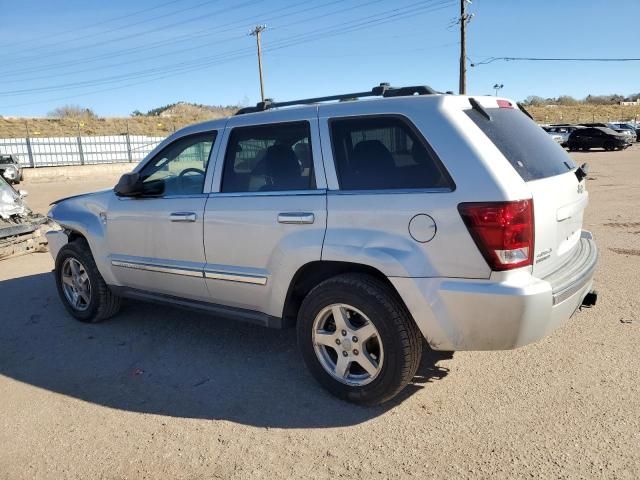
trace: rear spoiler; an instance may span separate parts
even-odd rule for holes
[[[529,113],[523,105],[522,103],[517,103],[518,108],[527,116],[532,120],[534,120],[535,121],[531,114]]]

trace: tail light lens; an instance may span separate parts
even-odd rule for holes
[[[503,202],[463,203],[457,207],[468,229],[480,251],[493,271],[502,271],[532,265],[534,246],[534,229],[533,200],[519,200],[521,201]]]

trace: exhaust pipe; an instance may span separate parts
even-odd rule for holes
[[[593,290],[592,290],[585,296],[582,302],[581,307],[589,308],[595,305],[596,305],[597,299],[597,295],[598,297],[597,291]]]

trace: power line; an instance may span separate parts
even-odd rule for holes
[[[184,1],[185,0],[172,0],[167,2],[127,14],[84,26],[76,28],[74,28],[73,33],[93,28],[116,21],[134,16],[151,11],[156,10],[168,5]],[[65,30],[48,35],[44,40],[48,42],[52,38],[68,35],[70,30]],[[5,48],[26,43],[30,43],[33,39],[23,40],[2,45],[2,48]]]
[[[51,99],[46,101],[55,101],[124,88],[166,78],[191,71],[207,69],[212,66],[253,55],[251,49],[241,49],[224,53],[208,59],[184,62],[169,66],[136,72],[126,75],[108,77],[96,80],[32,89],[15,90],[10,92],[2,92],[1,96],[19,96],[73,88],[81,88],[118,83],[124,81],[144,78],[145,80],[74,95]],[[332,26],[327,29],[316,29],[315,35],[307,35],[303,34],[289,39],[283,40],[266,51],[277,50],[336,35],[348,33],[365,28],[369,25],[379,25],[411,17],[420,14],[443,9],[451,5],[456,0],[446,0],[436,4],[424,5],[425,2],[417,2],[423,6],[415,8],[416,3],[403,8],[397,8],[359,19]],[[39,104],[43,101],[4,106],[4,108]]]
[[[296,24],[300,24],[318,20],[318,19],[352,10],[358,8],[381,2],[382,0],[372,0],[353,6],[325,13],[304,19],[296,21]],[[172,54],[183,53],[187,51],[205,47],[210,47],[243,37],[244,36],[235,36],[213,43],[209,42],[206,44],[185,49],[183,49],[143,59],[142,61],[155,58],[162,58]],[[340,24],[337,26],[348,26],[353,23],[368,19],[383,16],[385,16],[389,13],[396,12],[401,9],[395,9],[368,16],[363,19],[352,20]],[[124,62],[120,62],[116,64],[112,64],[108,67],[115,67],[128,64],[140,62],[141,60],[136,60]],[[326,31],[326,27],[324,28],[308,31],[304,34],[292,37],[293,39],[320,31]],[[289,13],[288,15],[303,13],[317,8],[306,8],[303,10],[296,12]],[[419,2],[408,5],[404,8],[414,7],[425,2]],[[343,0],[336,0],[324,5],[329,6],[340,2]],[[82,73],[86,71],[93,71],[93,69],[86,69],[73,72],[71,73]],[[53,75],[48,75],[43,77],[37,77],[37,79],[51,79]],[[34,80],[33,76],[28,78],[24,80]],[[11,71],[6,75],[11,78]],[[233,30],[231,29],[221,30],[224,31]],[[27,73],[23,71],[19,71],[19,73]],[[280,18],[281,18],[287,15],[281,15]],[[31,73],[37,70],[30,70]],[[435,0],[427,0],[427,2],[433,1]],[[53,88],[51,87],[42,87],[45,88]],[[279,41],[287,41],[287,39]],[[18,81],[14,79],[14,83]]]
[[[67,55],[71,52],[75,52],[101,46],[108,45],[112,43],[139,37],[145,35],[162,31],[163,32],[167,29],[183,25],[231,11],[250,5],[254,4],[258,1],[265,1],[263,0],[251,0],[231,6],[216,11],[185,19],[172,23],[160,26],[147,30],[130,34],[112,39],[103,40],[89,44],[67,49],[54,53],[47,54],[48,57],[55,56]],[[24,62],[41,60],[41,55],[34,55],[36,56],[18,58],[16,61]]]
[[[489,57],[488,59],[478,62],[471,63],[472,67],[489,64],[498,61],[540,61],[563,62],[631,62],[640,61],[640,58],[567,58],[569,57],[562,58],[540,57]]]
[[[0,96],[20,96],[46,92],[96,86],[139,78],[148,77],[150,81],[171,76],[175,74],[204,69],[215,64],[241,57],[247,56],[247,48],[228,52],[208,58],[209,62],[202,62],[208,59],[199,59],[140,71],[129,74],[119,75],[93,80],[43,87],[0,92]],[[433,9],[433,5],[410,9],[403,11],[401,7],[366,17],[364,19],[348,21],[328,29],[318,29],[310,33],[316,33],[316,36],[303,34],[280,42],[267,50],[276,50],[336,35],[353,32],[374,24],[378,25],[406,18],[423,10],[425,14],[428,9],[439,10],[451,4],[455,0],[446,0],[443,5],[434,5],[440,8]]]
[[[117,31],[125,30],[132,27],[148,23],[156,20],[173,16],[188,11],[193,10],[208,4],[219,2],[221,0],[208,0],[192,6],[169,12],[153,17],[148,18],[100,32],[97,34],[93,33],[56,42],[50,42],[43,46],[30,49],[21,50],[17,52],[11,52],[12,55],[17,53],[18,54],[25,52],[33,53],[34,52],[45,51],[53,47],[96,37],[96,35],[104,36]],[[37,58],[33,55],[25,58]],[[72,50],[76,50],[83,47],[78,47]],[[67,53],[69,50],[68,50],[63,53]]]
[[[22,74],[30,74],[38,72],[54,70],[58,68],[92,63],[106,59],[120,57],[133,53],[133,54],[155,49],[168,45],[173,45],[205,36],[212,31],[216,33],[224,33],[237,30],[236,26],[255,19],[261,13],[235,21],[198,31],[194,34],[187,34],[140,47],[133,47],[105,54],[91,56],[84,59],[41,65],[24,69],[14,69],[2,75],[2,81],[7,83],[7,79],[18,77],[19,80]],[[150,57],[103,66],[94,67],[94,69],[110,68],[155,58],[161,58],[165,56],[194,50],[199,48],[215,46],[223,41],[245,38],[241,35],[226,38],[221,41],[211,42],[173,51]],[[325,4],[309,7],[286,13],[280,13],[299,5],[298,3],[268,12],[273,15],[264,19],[267,21],[280,19],[341,3],[344,0],[334,0]],[[366,6],[386,0],[373,0],[359,5],[327,13],[311,19],[303,19],[297,23],[302,23],[335,14],[344,12],[360,6]],[[60,75],[48,75],[47,78],[91,71],[93,69],[87,69],[67,73]],[[35,79],[29,75],[25,80]]]

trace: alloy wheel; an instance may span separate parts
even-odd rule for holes
[[[66,259],[63,264],[61,271],[61,278],[64,295],[69,303],[75,310],[82,311],[86,311],[89,307],[91,300],[91,283],[86,269],[82,263],[75,258],[71,257]]]
[[[364,313],[352,306],[345,304],[332,304],[322,309],[315,318],[313,324],[313,344],[316,355],[323,368],[331,377],[344,384],[361,387],[370,383],[376,378],[382,369],[384,358],[384,348],[378,330],[368,317]]]

